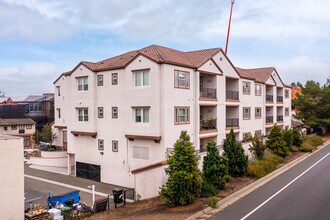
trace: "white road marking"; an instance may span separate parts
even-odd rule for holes
[[[26,201],[24,202],[30,202],[35,201],[43,198],[41,197],[36,197],[38,198],[34,198]]]
[[[327,154],[319,160],[306,170],[290,182],[274,194],[265,201],[262,203],[257,207],[250,212],[248,214],[241,218],[241,220],[245,220],[247,218],[263,206],[277,195],[280,193],[289,186],[297,180],[306,173],[323,160],[329,155],[330,155],[330,152]]]

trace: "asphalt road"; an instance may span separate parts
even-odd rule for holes
[[[234,219],[265,220],[284,220],[288,219],[293,220],[297,219],[302,220],[330,220],[330,144],[328,145],[305,160],[272,180],[248,195],[244,197],[210,218],[213,220],[217,219],[228,220]]]

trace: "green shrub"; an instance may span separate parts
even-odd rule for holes
[[[208,200],[208,205],[213,208],[215,208],[217,204],[218,200],[217,198],[213,197]]]
[[[256,136],[251,139],[251,144],[253,145],[249,145],[249,150],[253,156],[260,160],[263,159],[266,147],[265,146],[260,139]]]
[[[295,146],[292,146],[291,149],[292,152],[299,152],[300,151],[299,147]]]
[[[260,178],[274,171],[275,170],[277,165],[285,162],[284,158],[281,157],[276,155],[271,155],[273,156],[268,156],[263,159],[256,162],[248,166],[248,174],[251,176],[258,178]]]
[[[272,156],[268,156],[263,159],[266,161],[268,161],[275,164],[276,165],[281,164],[285,162],[285,159],[284,158],[277,155],[270,155]]]
[[[303,143],[307,143],[311,145],[312,146],[314,150],[318,148],[317,147],[323,144],[324,142],[320,136],[312,135],[314,136],[307,136],[304,141]]]
[[[285,158],[289,153],[289,149],[287,147],[286,143],[283,139],[283,135],[279,126],[275,125],[274,125],[267,140],[266,141],[266,147],[270,149],[272,153]]]
[[[228,162],[229,168],[229,174],[233,176],[241,176],[245,174],[247,170],[248,163],[248,159],[247,155],[244,154],[244,149],[242,148],[242,144],[236,141],[235,135],[232,129],[231,130],[229,136],[224,140],[224,144],[223,147],[224,151],[223,155],[230,161]]]
[[[300,150],[302,152],[312,152],[313,150],[313,146],[310,144],[306,142],[305,142],[301,145]]]
[[[217,194],[219,190],[216,186],[203,178],[202,185],[202,196],[204,197],[208,197],[208,198],[213,196]]]
[[[283,140],[284,140],[286,144],[286,148],[290,150],[291,150],[291,149],[293,142],[293,134],[291,129],[286,129],[282,131],[283,135]]]
[[[293,140],[292,144],[295,146],[300,147],[303,141],[302,136],[298,129],[294,128],[292,131]]]

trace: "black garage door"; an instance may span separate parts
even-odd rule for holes
[[[76,176],[79,177],[96,181],[100,182],[100,167],[99,165],[91,164],[86,163],[76,162]]]

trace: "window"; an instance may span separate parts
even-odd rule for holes
[[[26,129],[32,129],[32,125],[31,124],[27,124],[29,125],[26,125]]]
[[[60,96],[60,86],[58,86],[56,87],[58,96]]]
[[[255,95],[257,96],[261,96],[262,95],[262,91],[261,90],[262,86],[259,84],[255,84]]]
[[[56,109],[57,113],[57,117],[60,118],[61,118],[61,109],[59,108]]]
[[[18,128],[19,126],[19,130],[24,130],[25,126],[23,125],[19,125]]]
[[[182,71],[176,70],[174,71],[175,83],[175,88],[189,88],[189,72]]]
[[[104,140],[102,139],[98,139],[98,150],[104,150]]]
[[[255,137],[261,138],[262,136],[262,130],[256,130],[255,133]]]
[[[118,107],[112,107],[112,118],[118,118]]]
[[[103,118],[104,114],[103,107],[98,107],[98,118]]]
[[[149,85],[149,70],[145,70],[141,71],[136,71],[134,72],[135,82],[135,86],[137,87],[141,86],[145,86]]]
[[[285,116],[289,116],[289,108],[285,108]]]
[[[140,159],[147,159],[148,161],[149,157],[149,148],[147,147],[143,147],[133,146],[133,158]]]
[[[98,75],[97,78],[97,85],[99,86],[103,86],[103,75]]]
[[[81,121],[88,121],[88,109],[78,109],[78,120]]]
[[[78,79],[77,77],[78,91],[87,91],[88,89],[88,77],[79,77]]]
[[[289,89],[285,89],[285,98],[288,99],[289,97]]]
[[[190,122],[190,107],[175,107],[175,124],[189,124]]]
[[[255,117],[256,119],[261,118],[261,108],[260,107],[256,107],[255,110]]]
[[[63,131],[63,142],[65,142],[66,144],[67,140],[67,131]]]
[[[243,94],[250,94],[251,83],[249,82],[243,81]]]
[[[112,73],[112,85],[117,85],[118,83],[118,74],[116,73]]]
[[[114,152],[118,152],[118,141],[114,140],[113,142],[112,140],[112,151]]]
[[[8,127],[6,126],[4,126],[4,130],[8,130]]]
[[[243,119],[250,119],[250,107],[243,107]]]
[[[249,140],[251,137],[251,132],[245,132],[247,133],[243,133],[243,141],[245,142],[249,141]]]
[[[11,130],[17,130],[17,125],[11,125]]]
[[[149,108],[136,108],[134,109],[135,115],[135,123],[149,123]]]

